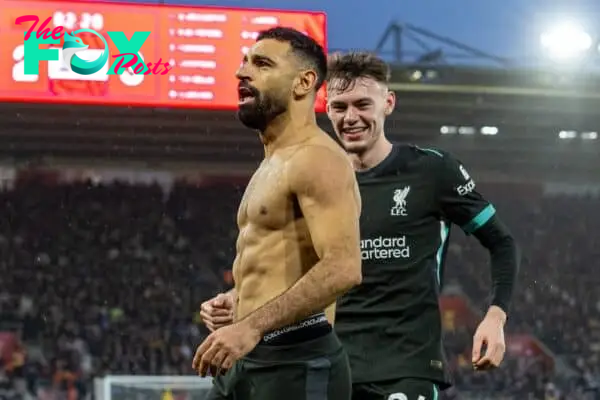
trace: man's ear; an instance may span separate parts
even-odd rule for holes
[[[389,90],[388,89],[386,96],[385,108],[384,111],[386,116],[388,116],[392,114],[395,108],[396,102],[396,97],[394,92]]]
[[[308,69],[300,72],[295,80],[293,90],[294,96],[299,97],[304,97],[309,94],[313,92],[317,82],[318,76],[316,72],[312,69]]]

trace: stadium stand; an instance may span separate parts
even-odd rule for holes
[[[109,373],[131,375],[191,375],[191,354],[206,331],[199,323],[197,312],[200,302],[227,287],[231,280],[227,270],[233,253],[235,208],[244,185],[225,180],[198,184],[182,182],[137,182],[92,180],[63,182],[56,173],[21,174],[15,182],[5,184],[0,200],[4,212],[0,224],[0,294],[2,365],[0,372],[0,392],[6,399],[91,399],[93,378]],[[598,387],[600,344],[600,312],[599,277],[593,273],[599,249],[598,241],[587,234],[600,224],[600,217],[592,212],[598,199],[592,196],[549,195],[525,185],[511,188],[490,184],[483,190],[494,202],[523,245],[524,263],[517,295],[508,327],[509,358],[500,370],[489,374],[473,373],[469,359],[473,322],[466,314],[476,314],[485,304],[489,281],[486,256],[474,240],[466,240],[462,234],[455,234],[446,269],[446,292],[444,317],[447,346],[457,384],[445,397],[460,399],[593,399]]]

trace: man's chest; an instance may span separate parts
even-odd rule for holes
[[[252,177],[247,186],[241,201],[238,213],[238,222],[240,226],[249,223],[257,224],[266,227],[277,228],[283,225],[289,220],[291,211],[293,211],[293,199],[289,190],[289,185],[282,166],[278,165],[262,165]]]
[[[363,237],[375,234],[390,234],[418,229],[425,224],[434,223],[439,220],[439,207],[435,182],[431,179],[424,179],[416,174],[406,174],[406,176],[360,179],[359,184],[362,202],[361,224],[361,232]]]

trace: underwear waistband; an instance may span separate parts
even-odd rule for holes
[[[293,324],[270,332],[264,335],[260,343],[259,344],[272,346],[296,344],[315,339],[331,332],[332,328],[324,313],[318,313]]]

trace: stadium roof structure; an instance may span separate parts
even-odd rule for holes
[[[575,69],[568,65],[548,64],[533,66],[519,60],[496,55],[411,24],[394,21],[386,28],[373,51],[391,64],[393,68],[392,76],[393,90],[402,90],[407,83],[426,83],[431,91],[437,86],[443,85],[445,91],[454,90],[461,92],[491,91],[515,94],[540,92],[546,90],[550,95],[558,91],[574,91],[595,94],[600,93],[600,77],[597,73],[579,68]]]
[[[448,37],[440,35],[424,28],[402,22],[392,21],[385,30],[376,45],[375,52],[393,64],[452,64],[456,65],[468,60],[470,64],[475,63],[489,67],[508,67],[514,64],[513,60],[486,52]]]

